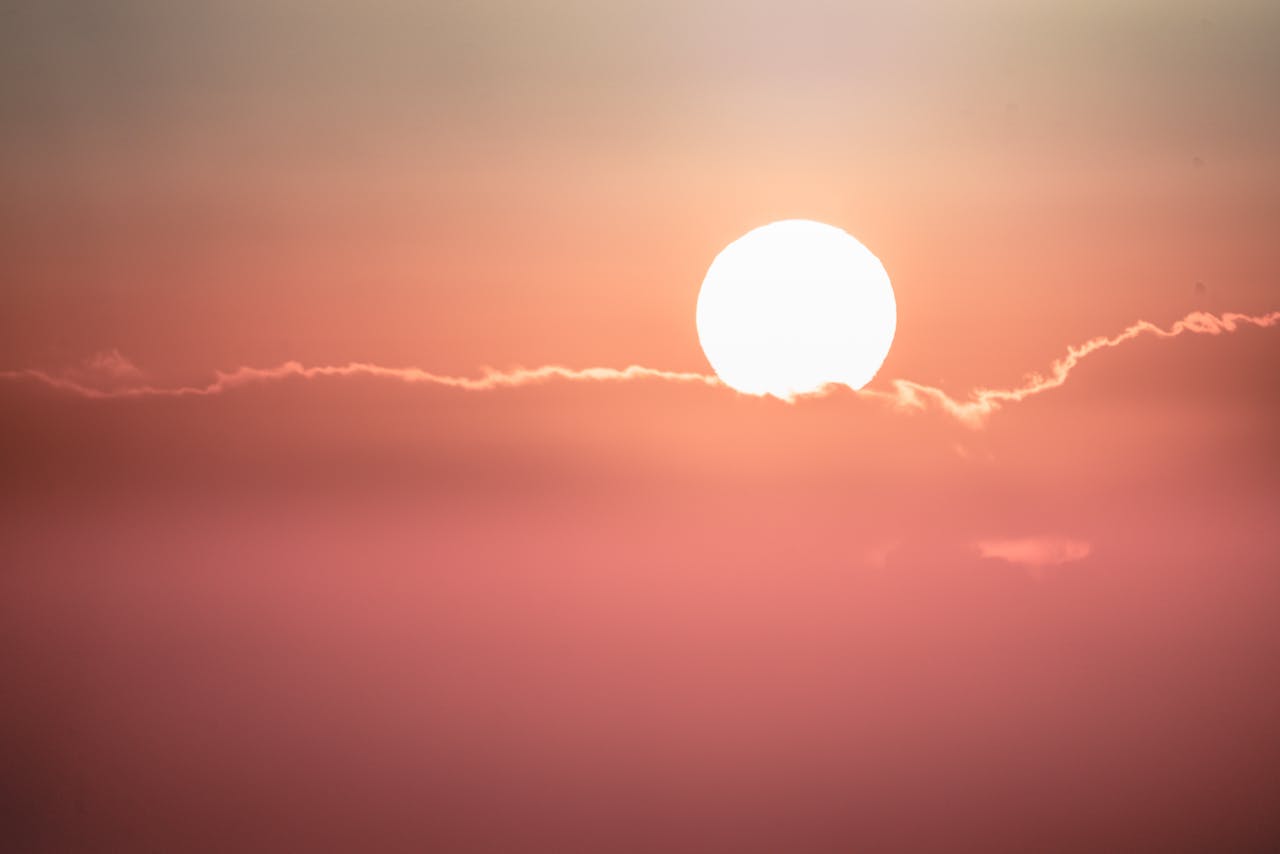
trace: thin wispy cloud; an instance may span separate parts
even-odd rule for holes
[[[390,367],[367,363],[353,362],[342,365],[308,366],[293,360],[270,368],[242,367],[230,372],[216,371],[213,380],[203,385],[167,386],[137,385],[105,389],[90,385],[73,375],[60,375],[37,369],[0,372],[0,379],[29,379],[91,399],[214,396],[245,385],[296,378],[311,379],[330,377],[368,377],[396,380],[407,383],[440,386],[470,391],[485,391],[539,384],[557,380],[573,382],[622,382],[645,379],[654,379],[669,382],[721,385],[719,380],[712,376],[694,372],[667,371],[635,365],[620,369],[603,367],[576,369],[555,365],[502,371],[490,369],[476,377],[463,377],[438,374],[414,367]]]
[[[633,365],[623,368],[594,367],[578,369],[555,365],[505,370],[488,369],[474,377],[439,374],[415,367],[390,367],[357,361],[339,365],[306,365],[293,360],[268,368],[244,366],[230,372],[217,371],[211,381],[202,385],[159,386],[141,383],[142,373],[116,350],[97,354],[89,363],[115,382],[107,386],[97,384],[81,370],[58,373],[40,369],[0,371],[0,379],[33,381],[89,399],[214,396],[246,385],[297,378],[370,377],[470,391],[488,391],[560,381],[617,383],[644,380],[724,387],[716,376],[697,372],[672,371]],[[1073,370],[1088,356],[1145,336],[1168,339],[1187,334],[1218,336],[1247,326],[1266,328],[1280,324],[1280,310],[1261,315],[1193,312],[1167,327],[1140,320],[1113,336],[1100,336],[1071,347],[1043,373],[1030,374],[1021,385],[1007,389],[977,388],[962,398],[953,397],[942,389],[902,379],[888,381],[886,389],[863,388],[855,394],[906,411],[938,409],[970,427],[980,428],[996,410],[1065,384]]]
[[[978,388],[965,399],[953,398],[941,389],[905,380],[892,380],[889,391],[863,389],[860,393],[883,400],[899,408],[910,409],[939,408],[969,426],[980,427],[990,415],[1004,406],[1062,386],[1076,367],[1087,357],[1102,350],[1114,348],[1143,336],[1151,336],[1168,339],[1186,334],[1215,335],[1234,332],[1243,326],[1272,327],[1280,323],[1280,310],[1261,315],[1230,313],[1216,315],[1205,312],[1192,312],[1166,328],[1146,321],[1138,321],[1116,335],[1097,337],[1068,349],[1067,354],[1054,362],[1046,374],[1030,374],[1020,386],[1007,389]]]
[[[98,352],[86,359],[83,365],[83,372],[92,376],[105,377],[114,380],[138,380],[143,377],[143,373],[135,364],[116,349],[111,349]]]
[[[887,566],[891,554],[901,546],[902,542],[898,538],[881,542],[866,549],[863,554],[864,563],[873,568],[882,569]]]

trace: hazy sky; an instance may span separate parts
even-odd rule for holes
[[[0,671],[7,692],[0,709],[0,834],[25,850],[954,850],[957,838],[980,850],[1245,850],[1275,847],[1280,786],[1280,453],[1280,328],[1136,340],[1089,356],[1062,386],[968,426],[935,410],[908,414],[845,391],[789,404],[703,384],[554,382],[477,392],[360,376],[264,381],[209,396],[88,399],[19,371],[106,389],[203,385],[238,367],[364,363],[466,376],[521,365],[708,371],[693,324],[698,287],[714,255],[750,228],[792,216],[830,222],[858,237],[884,262],[898,299],[897,338],[873,390],[903,378],[964,398],[974,386],[1013,387],[1083,341],[1147,320],[1165,327],[1194,310],[1262,315],[1280,308],[1280,7],[1272,3],[696,3],[7,3],[0,12]]]
[[[0,54],[7,310],[2,356],[8,365],[59,364],[111,346],[155,369],[203,370],[253,361],[371,359],[467,371],[487,362],[644,362],[672,368],[701,366],[689,308],[711,256],[749,227],[790,215],[837,222],[880,255],[898,288],[904,345],[890,359],[900,372],[973,368],[963,381],[1003,381],[975,339],[991,340],[1016,374],[1044,362],[1063,343],[1146,317],[1163,321],[1197,306],[1194,282],[1204,281],[1222,309],[1265,311],[1280,260],[1274,247],[1280,127],[1273,101],[1280,19],[1272,4],[883,4],[491,4],[53,3],[9,5]]]

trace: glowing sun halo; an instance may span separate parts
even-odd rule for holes
[[[705,277],[697,302],[696,322],[701,345],[718,378],[738,392],[789,399],[837,382],[858,390],[873,378],[887,355],[896,329],[896,304],[889,278],[881,262],[860,242],[839,228],[808,220],[784,220],[756,228],[727,246],[714,260]]]

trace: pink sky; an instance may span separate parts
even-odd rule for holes
[[[0,331],[0,675],[2,837],[23,851],[540,850],[1251,850],[1275,847],[1280,793],[1280,454],[1280,250],[1275,239],[1280,117],[1274,105],[1280,18],[1262,3],[896,4],[545,3],[175,6],[131,0],[108,8],[30,3],[0,29]],[[751,227],[791,216],[827,221],[859,237],[886,265],[899,307],[895,346],[871,385],[787,402],[738,395],[710,378],[693,323],[698,287],[715,253]]]

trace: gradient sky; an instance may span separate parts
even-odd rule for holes
[[[796,216],[832,223],[859,237],[886,265],[898,298],[898,337],[873,390],[903,378],[965,397],[974,386],[1012,387],[1080,343],[1144,320],[1166,327],[1193,310],[1261,315],[1280,309],[1280,6],[1264,3],[630,3],[121,3],[12,2],[0,10],[0,618],[0,834],[18,850],[956,850],[1242,850],[1275,847],[1280,786],[1280,328],[1133,341],[1088,357],[1061,388],[1004,408],[976,428],[934,411],[904,413],[844,391],[790,404],[696,384],[557,382],[478,392],[355,376],[253,383],[210,397],[89,399],[13,373],[33,369],[100,389],[203,384],[240,366],[374,364],[469,376],[523,364],[708,372],[693,325],[698,285],[716,252],[754,226]]]

